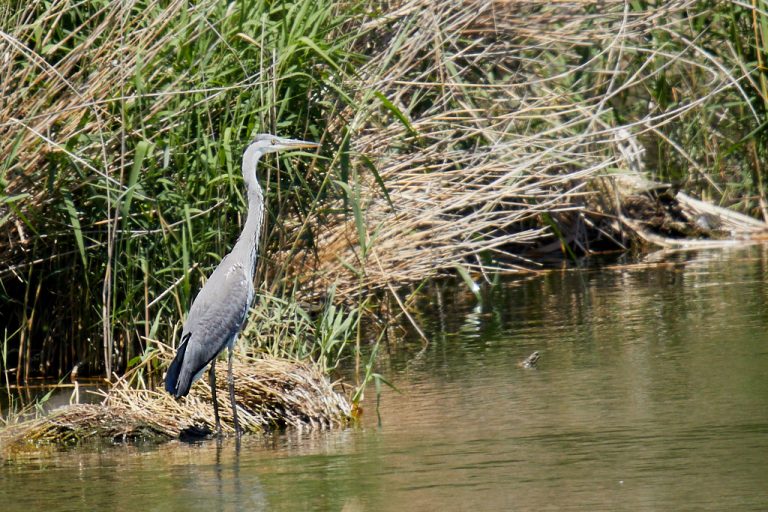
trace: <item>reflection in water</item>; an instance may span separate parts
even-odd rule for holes
[[[432,342],[423,350],[418,338],[392,351],[380,370],[404,393],[383,390],[381,427],[377,425],[373,396],[362,428],[322,433],[289,433],[234,441],[78,450],[0,468],[0,502],[5,510],[346,510],[725,510],[765,510],[768,506],[768,250],[757,247],[747,251],[685,254],[659,265],[548,274],[540,278],[513,281],[485,292],[481,305],[460,286],[437,285],[424,301],[418,318]],[[537,369],[517,369],[516,363],[536,349],[541,355]]]
[[[247,511],[267,509],[265,496],[257,473],[240,473],[240,458],[233,440],[222,443],[211,442],[204,445],[191,445],[175,443],[160,447],[118,447],[62,454],[5,468],[0,493],[4,510],[170,510]]]

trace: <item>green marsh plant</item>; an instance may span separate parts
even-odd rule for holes
[[[0,114],[0,227],[5,235],[0,242],[0,324],[8,328],[6,358],[21,383],[35,373],[61,377],[80,359],[90,371],[113,378],[147,352],[150,338],[171,344],[195,292],[237,236],[245,209],[239,166],[242,147],[255,132],[274,132],[322,142],[324,150],[316,159],[265,160],[260,177],[266,191],[268,214],[257,277],[262,298],[251,319],[250,331],[262,351],[320,357],[327,368],[354,343],[358,375],[363,375],[361,318],[371,306],[371,292],[395,293],[395,286],[447,273],[518,272],[536,265],[524,257],[526,249],[569,239],[567,219],[586,209],[591,180],[619,171],[615,134],[626,128],[645,145],[647,174],[661,180],[671,180],[728,206],[765,216],[766,104],[767,9],[764,0],[718,2],[685,0],[576,4],[469,2],[337,3],[329,0],[156,2],[33,0],[0,9],[0,70],[5,78]],[[300,301],[315,301],[329,290],[349,309],[319,313]],[[272,322],[269,338],[254,332],[260,320]],[[294,328],[312,335],[294,338]]]
[[[4,58],[0,65],[6,80],[6,100],[0,107],[0,145],[5,156],[0,163],[0,227],[10,235],[0,242],[0,294],[6,304],[0,311],[0,321],[16,333],[8,339],[7,363],[17,368],[16,378],[23,383],[33,374],[63,375],[76,361],[84,360],[89,371],[113,378],[146,354],[149,338],[173,344],[172,335],[204,278],[236,239],[245,209],[239,165],[242,149],[254,133],[273,132],[320,141],[332,152],[334,140],[326,140],[325,127],[350,106],[342,83],[362,60],[350,48],[359,31],[348,25],[363,8],[338,5],[330,0],[275,2],[265,0],[181,2],[78,2],[34,0],[0,12],[6,36],[0,42]],[[285,270],[267,255],[296,244],[297,233],[284,225],[285,219],[323,216],[324,196],[334,190],[320,187],[327,173],[323,158],[306,167],[295,167],[290,158],[266,162],[260,178],[268,194],[267,242],[263,245],[258,274],[266,289],[280,294]],[[311,226],[299,236],[312,240]]]

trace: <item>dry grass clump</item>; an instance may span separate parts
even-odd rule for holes
[[[195,384],[188,396],[177,401],[164,391],[135,387],[137,372],[130,372],[107,392],[101,404],[74,404],[55,411],[49,415],[10,426],[0,433],[0,455],[7,455],[17,450],[38,449],[41,444],[70,445],[93,440],[104,440],[118,442],[141,439],[157,440],[177,438],[190,431],[199,432],[215,430],[210,390],[205,378]],[[350,405],[335,389],[321,371],[310,365],[298,362],[271,358],[240,358],[233,365],[240,423],[245,432],[259,432],[283,428],[304,429],[322,429],[345,425],[350,417]],[[233,433],[231,408],[224,377],[217,380],[219,408],[224,434]],[[226,363],[217,363],[217,374],[226,376]]]

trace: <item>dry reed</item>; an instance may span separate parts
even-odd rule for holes
[[[524,256],[538,248],[580,244],[588,250],[589,240],[579,240],[578,227],[589,224],[594,178],[632,170],[623,154],[623,138],[661,135],[665,126],[700,112],[704,105],[726,95],[742,95],[743,71],[701,50],[690,33],[691,19],[701,15],[693,0],[677,0],[634,11],[627,2],[613,0],[598,2],[483,1],[443,2],[412,0],[399,3],[385,15],[368,23],[376,53],[354,82],[361,103],[379,106],[348,114],[353,150],[375,164],[388,193],[386,198],[374,179],[360,170],[359,208],[365,218],[365,233],[352,215],[329,223],[317,238],[316,273],[306,277],[307,289],[321,293],[333,284],[345,296],[452,272],[457,263],[480,273],[534,271],[539,265]],[[695,96],[681,97],[674,107],[661,108],[646,91],[665,75],[700,81]],[[647,42],[662,33],[671,43],[652,48]],[[383,108],[371,91],[380,91],[395,105]],[[606,224],[600,236],[621,238],[621,232]],[[365,161],[358,159],[358,169],[365,169]]]

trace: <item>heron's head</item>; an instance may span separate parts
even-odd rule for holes
[[[287,149],[312,148],[320,146],[317,143],[294,139],[283,138],[269,134],[259,134],[247,148],[246,153],[257,153],[264,154]]]

